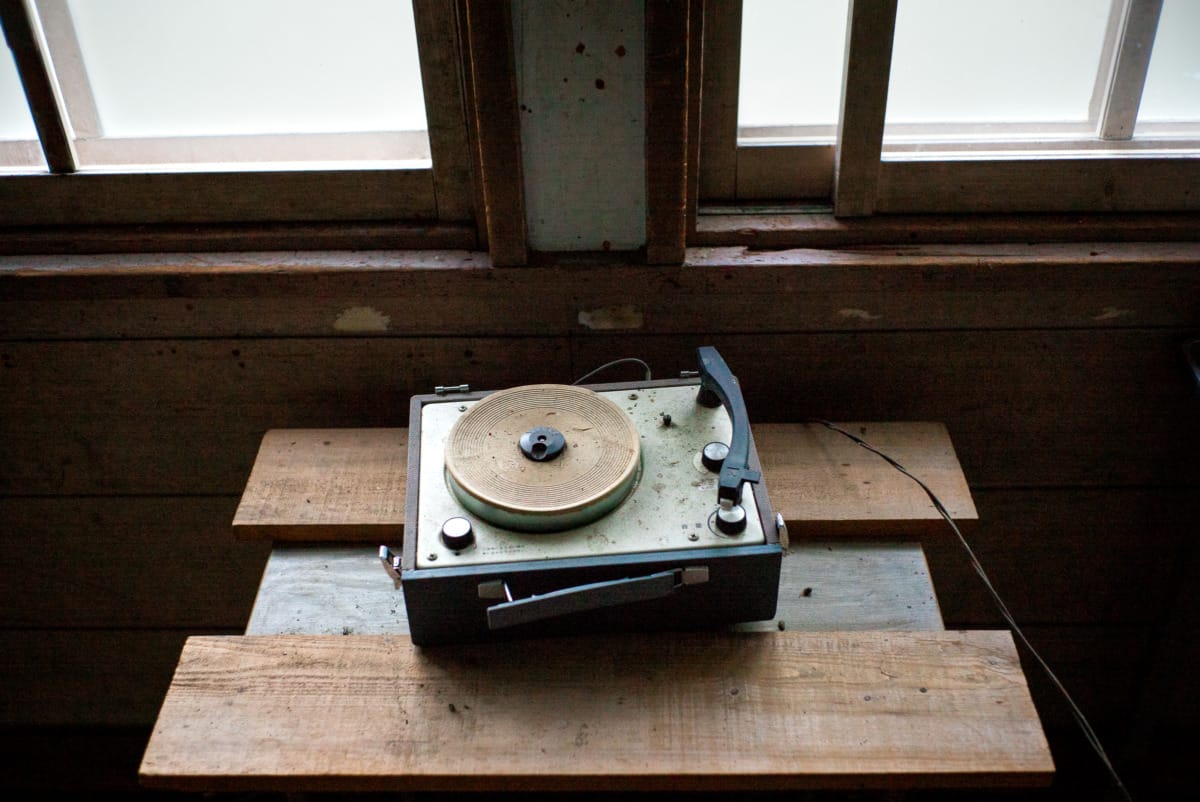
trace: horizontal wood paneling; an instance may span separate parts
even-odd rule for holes
[[[573,360],[577,366],[597,365],[617,357],[638,355],[655,366],[687,367],[694,359],[694,345],[716,345],[741,382],[753,421],[821,419],[886,420],[937,420],[947,424],[969,484],[978,486],[1059,485],[1196,484],[1200,468],[1192,457],[1200,440],[1194,393],[1183,370],[1179,348],[1182,332],[1155,329],[1119,331],[1014,331],[805,334],[769,336],[657,337],[619,334],[573,339]]]
[[[878,215],[857,219],[838,219],[827,211],[812,211],[795,205],[701,207],[696,230],[689,243],[695,246],[747,246],[759,248],[841,248],[866,245],[978,243],[1079,242],[1130,242],[1193,241],[1200,236],[1200,216],[1193,214],[1106,214],[1086,213],[1047,215]]]
[[[1175,588],[1176,561],[1191,525],[1200,514],[1200,495],[1194,489],[1112,488],[1076,488],[976,489],[973,493],[981,518],[967,539],[1018,622],[1026,624],[1050,624],[1151,623],[1167,615]],[[948,533],[948,537],[924,541],[934,583],[948,626],[1002,626],[1001,617],[958,542]]]
[[[4,390],[0,397],[0,493],[240,493],[262,433],[268,429],[403,425],[410,395],[443,384],[466,382],[481,390],[541,381],[567,381],[613,358],[638,355],[666,375],[694,366],[696,345],[716,344],[741,381],[753,420],[762,422],[816,418],[852,420],[938,420],[947,424],[971,485],[1194,484],[1200,474],[1194,455],[1200,434],[1193,392],[1180,365],[1178,330],[919,332],[693,337],[597,336],[566,339],[386,338],[40,342],[5,344],[0,351]]]
[[[0,726],[77,726],[144,727],[153,723],[179,657],[184,641],[189,634],[240,634],[235,630],[209,628],[192,630],[56,629],[0,629],[0,676],[4,677],[5,693],[0,695]]]
[[[0,561],[10,579],[0,583],[0,627],[242,628],[246,623],[270,548],[268,543],[236,542],[230,524],[238,498],[230,497],[120,497],[0,498],[0,520],[4,521],[0,544]]]
[[[405,425],[410,395],[432,391],[436,385],[468,382],[483,389],[548,379],[570,381],[566,343],[552,339],[299,339],[57,342],[5,345],[0,370],[5,382],[0,398],[0,493],[21,494],[168,493],[240,494],[263,433],[268,429]]]
[[[754,250],[743,247],[691,249],[683,267],[644,267],[585,257],[520,270],[492,268],[485,256],[464,252],[404,252],[211,254],[65,257],[0,256],[0,338],[465,335],[546,335],[618,330],[646,333],[848,331],[912,329],[1099,328],[1197,325],[1200,307],[1200,243],[1114,244],[1079,243],[1054,245],[925,245],[831,249]],[[368,309],[369,321],[354,317]]]
[[[6,176],[0,187],[0,218],[5,226],[288,221],[436,219],[432,169],[345,169],[322,171],[312,170],[173,172],[93,172],[58,175],[43,174]]]

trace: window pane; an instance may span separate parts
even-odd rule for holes
[[[426,125],[411,3],[386,0],[190,0],[181,3],[154,0],[70,0],[69,8],[101,135],[108,138],[425,131]],[[427,136],[422,137],[424,155],[409,158],[428,158]]]
[[[46,168],[37,139],[37,134],[10,50],[5,46],[0,47],[0,115],[0,168]],[[0,45],[4,43],[0,35]]]
[[[1107,0],[902,0],[898,8],[886,120],[888,124],[993,124],[1086,123],[1091,117],[1090,109],[1105,38],[1111,3]]]
[[[817,126],[827,130],[807,132],[822,134],[831,139],[838,119],[848,3],[844,0],[744,0],[743,8],[738,120],[739,135],[787,136],[787,130],[752,130],[767,127],[787,128]],[[795,135],[805,135],[805,131],[794,131]]]
[[[1138,115],[1138,123],[1153,122],[1200,122],[1200,3],[1195,0],[1164,0]]]

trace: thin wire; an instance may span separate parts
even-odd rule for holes
[[[1132,802],[1132,797],[1110,760],[1097,735],[1082,711],[1060,680],[1026,637],[986,573],[980,561],[943,504],[927,485],[898,462],[863,439],[827,421],[814,420],[812,421],[847,437],[863,448],[879,456],[894,468],[917,484],[929,498],[935,508],[948,523],[967,554],[973,568],[982,581],[1007,624],[1032,655],[1051,682],[1063,696],[1086,739],[1098,755],[1124,799]]]
[[[652,374],[650,366],[643,360],[636,358],[621,358],[606,363],[596,368],[575,381],[573,384],[577,385],[597,374],[609,368],[620,364],[629,363],[635,363],[641,365],[645,373],[644,380],[649,382],[652,378]]]

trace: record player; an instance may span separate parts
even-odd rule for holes
[[[781,516],[772,514],[739,385],[716,348],[698,348],[699,369],[686,379],[582,386],[539,384],[486,393],[446,393],[416,396],[411,400],[405,534],[400,556],[381,546],[380,557],[404,596],[413,642],[420,644],[619,629],[689,629],[774,617],[785,531]]]

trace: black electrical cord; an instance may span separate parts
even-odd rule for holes
[[[611,367],[627,363],[635,363],[641,366],[644,371],[644,380],[649,382],[652,378],[651,367],[644,361],[640,359],[631,357],[613,360],[598,367],[576,380],[573,384],[577,385],[582,383],[593,376]]]
[[[926,484],[897,461],[858,436],[825,420],[814,420],[810,422],[823,426],[848,438],[861,447],[880,457],[894,468],[917,484],[927,495],[934,507],[950,526],[967,555],[972,566],[991,596],[995,605],[1012,631],[1033,657],[1050,681],[1062,695],[1089,744],[1101,760],[1123,798],[1132,802],[1132,797],[1115,769],[1097,735],[1080,708],[1062,683],[1024,634],[991,581],[970,545],[943,504]]]

